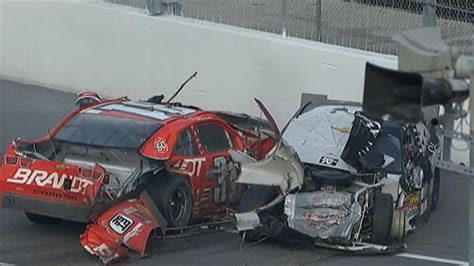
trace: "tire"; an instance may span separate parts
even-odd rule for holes
[[[243,194],[239,204],[239,212],[246,212],[251,211],[263,206],[271,201],[278,194],[273,187],[267,186],[254,185],[249,187]],[[258,227],[253,230],[249,230],[245,231],[245,240],[251,242],[255,242],[260,240],[266,236],[262,227]]]
[[[439,200],[440,188],[440,169],[438,168],[436,168],[434,174],[433,186],[432,193],[431,210],[433,211],[437,209]]]
[[[374,210],[373,225],[371,237],[371,242],[382,245],[386,245],[390,243],[391,238],[391,234],[393,213],[393,199],[390,194],[382,193],[376,193],[374,197]]]
[[[182,227],[188,224],[191,216],[192,208],[192,200],[191,187],[188,181],[183,177],[166,173],[151,177],[146,189],[149,194],[167,221],[169,227]]]
[[[60,220],[61,219],[42,215],[41,215],[25,212],[25,214],[29,221],[30,221],[35,224],[45,225],[48,224],[55,224],[59,222]]]

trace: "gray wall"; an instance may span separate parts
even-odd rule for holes
[[[366,61],[393,68],[397,65],[395,57],[365,52],[302,40],[282,37],[254,31],[178,17],[152,17],[117,6],[94,3],[85,4],[77,1],[60,2],[2,1],[0,5],[1,31],[0,54],[1,62],[0,75],[12,79],[74,91],[87,89],[96,91],[108,97],[127,95],[133,98],[143,98],[162,93],[169,96],[181,82],[196,70],[200,73],[176,100],[210,109],[223,109],[233,111],[243,111],[258,115],[258,110],[253,101],[254,96],[265,102],[281,125],[299,107],[301,92],[325,94],[332,99],[360,101],[362,97],[364,66]]]

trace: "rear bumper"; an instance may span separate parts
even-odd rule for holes
[[[67,204],[60,202],[46,200],[30,197],[9,193],[0,194],[0,207],[12,209],[16,209],[31,213],[42,215],[74,221],[81,222],[89,222],[92,209],[92,207],[69,204]]]

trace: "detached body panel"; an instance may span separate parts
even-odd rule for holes
[[[80,237],[81,244],[90,254],[98,256],[105,264],[126,258],[128,248],[137,252],[141,255],[145,255],[145,250],[152,231],[159,227],[165,232],[167,223],[146,192],[143,192],[138,199],[130,199],[119,203],[110,209],[101,214],[93,223],[89,224],[85,232]]]

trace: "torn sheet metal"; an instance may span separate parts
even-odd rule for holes
[[[234,161],[244,164],[257,162],[257,160],[252,157],[251,156],[239,151],[233,150],[231,150],[233,149],[229,150],[231,156]]]
[[[241,154],[237,154],[240,152],[231,152],[232,159],[242,164],[241,167],[241,174],[237,182],[241,183],[259,185],[276,186],[280,187],[281,191],[285,193],[293,190],[296,188],[301,188],[304,181],[304,170],[302,165],[294,150],[283,141],[270,153],[265,160],[254,162],[247,160],[240,161],[238,160],[246,157]]]
[[[353,197],[350,193],[344,192],[339,192],[319,191],[317,192],[293,194],[286,196],[284,209],[285,213],[288,217],[288,225],[295,230],[310,236],[325,239],[331,237],[349,238],[354,225],[360,221],[362,211],[359,203],[351,201]]]
[[[80,237],[81,244],[90,254],[98,256],[104,264],[124,260],[127,256],[128,249],[136,251],[143,256],[147,245],[150,234],[153,230],[159,227],[164,231],[166,228],[166,222],[156,207],[147,193],[143,192],[138,199],[129,199],[118,204],[103,213],[91,224],[87,228],[85,232]]]

